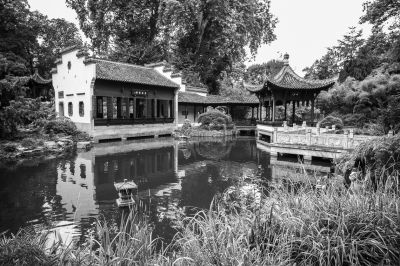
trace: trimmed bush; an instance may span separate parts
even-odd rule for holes
[[[323,128],[327,126],[331,127],[333,125],[337,126],[336,127],[336,129],[342,129],[343,127],[343,122],[340,118],[329,115],[322,120],[321,119],[320,126],[323,127]]]
[[[69,118],[64,117],[62,118],[58,118],[47,122],[44,127],[46,133],[53,133],[57,134],[62,133],[68,135],[75,135],[79,133],[76,126]]]
[[[201,123],[200,128],[210,130],[221,130],[231,128],[233,128],[233,125],[231,116],[224,113],[216,109],[209,108],[209,110],[208,111],[204,113],[199,115],[198,119],[198,123]]]

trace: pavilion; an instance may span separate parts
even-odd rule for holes
[[[284,121],[287,121],[287,108],[288,104],[292,104],[292,117],[291,122],[295,124],[295,109],[301,105],[311,106],[311,118],[309,122],[310,126],[315,124],[314,107],[315,109],[315,101],[320,92],[324,90],[327,90],[335,84],[335,79],[319,80],[311,80],[305,79],[296,74],[289,64],[289,54],[284,54],[284,65],[280,71],[273,77],[266,77],[263,83],[259,85],[245,84],[246,89],[251,93],[256,95],[259,100],[259,123],[264,123],[273,126],[281,126],[283,121],[277,121],[276,116],[276,107],[284,105]],[[266,111],[266,116],[263,120],[262,107],[265,107]]]

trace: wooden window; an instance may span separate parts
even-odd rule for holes
[[[103,97],[99,97],[98,95],[97,100],[97,109],[96,114],[97,112],[96,118],[104,118],[103,109]]]
[[[69,102],[68,105],[68,114],[70,117],[73,116],[73,106],[72,102]]]
[[[64,92],[63,91],[59,91],[58,93],[58,97],[59,99],[63,99],[64,97]]]
[[[130,118],[134,118],[134,100],[135,99],[131,98],[129,100],[129,116]]]
[[[136,101],[136,118],[144,118],[146,117],[145,110],[146,112],[145,107],[145,99],[139,98],[137,98]]]
[[[169,100],[169,118],[173,118],[174,117],[173,110],[173,101],[171,100]]]
[[[79,114],[82,118],[84,115],[84,103],[85,102],[81,101],[79,103]]]
[[[116,97],[112,97],[112,118],[114,118],[114,119],[118,117],[118,112],[117,99]]]
[[[128,103],[129,105],[128,99],[124,98],[122,100],[121,114],[122,118],[126,118],[128,117],[127,113],[128,115]]]

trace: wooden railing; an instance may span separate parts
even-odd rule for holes
[[[172,123],[174,122],[174,118],[138,118],[134,119],[130,118],[126,118],[106,119],[97,118],[95,119],[94,120],[94,125],[97,126],[102,126],[123,125],[129,125],[150,124],[159,124]]]

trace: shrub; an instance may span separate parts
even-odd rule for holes
[[[31,138],[26,138],[22,140],[21,145],[26,148],[34,147],[37,143],[37,141],[35,139]]]
[[[200,124],[200,128],[210,130],[221,130],[225,128],[231,128],[233,127],[232,120],[231,116],[226,114],[225,114],[217,109],[215,109],[209,108],[208,111],[198,116],[198,121],[201,125]]]
[[[337,126],[336,127],[336,129],[342,129],[343,127],[343,122],[340,118],[329,115],[330,116],[325,117],[320,123],[320,126],[323,127],[329,126],[330,128],[333,125]]]
[[[62,118],[58,118],[47,122],[44,127],[46,133],[53,133],[57,134],[62,133],[68,135],[75,135],[79,133],[76,126],[69,118],[64,117]]]
[[[17,145],[13,143],[8,143],[4,144],[2,148],[5,152],[10,153],[17,151]]]
[[[343,116],[343,122],[345,126],[352,126],[362,128],[369,119],[363,114],[347,114]]]
[[[344,155],[337,160],[338,167],[344,174],[354,167],[360,168],[364,174],[369,173],[370,180],[374,186],[381,181],[385,181],[388,176],[392,175],[400,170],[400,135],[398,134],[391,137],[381,137],[367,141],[357,147],[351,152]]]

